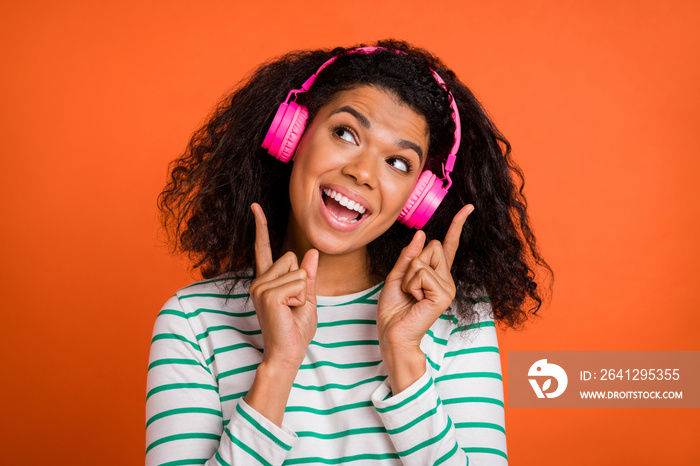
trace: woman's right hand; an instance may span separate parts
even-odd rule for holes
[[[255,246],[256,276],[249,289],[250,294],[262,332],[264,345],[263,362],[269,365],[294,367],[298,370],[317,328],[317,316],[315,284],[319,253],[314,248],[307,251],[300,266],[295,254],[289,251],[273,263],[266,217],[260,205],[254,202],[251,207],[255,218],[256,232]]]
[[[315,284],[319,253],[313,249],[307,251],[299,267],[295,253],[289,252],[273,263],[266,218],[260,205],[254,203],[251,207],[255,218],[256,230],[255,248],[256,276],[249,289],[263,336],[263,359],[256,371],[255,379],[245,398],[249,406],[277,425],[281,427],[287,401],[297,374],[317,327]]]

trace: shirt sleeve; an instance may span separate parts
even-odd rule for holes
[[[507,457],[502,377],[495,325],[493,319],[487,318],[473,325],[462,327],[453,326],[445,339],[433,336],[438,345],[444,345],[444,353],[439,363],[437,357],[427,359],[425,374],[411,386],[394,397],[386,381],[372,396],[372,401],[384,423],[395,447],[404,465],[443,465],[498,466],[507,465]],[[488,307],[488,303],[480,303],[481,308]]]
[[[206,361],[191,325],[175,295],[165,305],[157,317],[152,339],[147,382],[146,417],[146,466],[185,465],[229,466],[255,464],[282,465],[296,438],[295,434],[287,429],[278,427],[249,406],[241,399],[231,413],[223,413],[218,391],[218,383]]]

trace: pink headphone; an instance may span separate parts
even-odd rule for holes
[[[429,170],[423,171],[397,220],[409,227],[422,228],[436,210],[446,195],[452,183],[450,176],[454,166],[461,139],[461,129],[458,109],[451,93],[448,91],[452,115],[456,128],[454,138],[454,143],[443,165],[443,178],[439,178]],[[308,91],[319,73],[326,67],[335,61],[337,57],[333,57],[327,61],[310,77],[303,83],[301,89],[295,89],[290,91],[285,101],[280,105],[262,144],[263,148],[268,150],[269,154],[284,162],[288,162],[292,157],[304,132],[308,117],[308,110],[290,99],[299,93]],[[371,53],[378,50],[385,50],[380,47],[361,47],[347,53]],[[446,90],[448,90],[443,80],[435,71],[431,69],[432,74],[438,83]]]

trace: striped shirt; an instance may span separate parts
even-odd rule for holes
[[[318,298],[318,327],[291,390],[281,429],[243,401],[262,359],[263,342],[260,327],[246,287],[241,286],[228,296],[226,280],[200,281],[181,290],[168,300],[156,319],[150,354],[146,408],[146,465],[201,465],[386,465],[507,465],[502,378],[495,328],[487,298],[477,305],[482,320],[474,325],[458,327],[455,318],[445,313],[434,323],[420,344],[426,356],[426,373],[410,387],[393,397],[381,358],[376,325],[377,300],[383,284],[353,295]]]

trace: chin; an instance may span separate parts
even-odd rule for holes
[[[366,250],[366,243],[361,244],[349,243],[345,241],[341,241],[336,237],[327,237],[331,235],[320,235],[316,238],[311,238],[310,242],[313,248],[317,249],[321,254],[337,256],[350,254]]]

